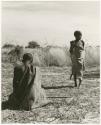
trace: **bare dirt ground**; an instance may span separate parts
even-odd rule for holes
[[[100,107],[100,74],[99,67],[95,67],[89,68],[86,69],[83,82],[80,88],[81,89],[74,88],[73,80],[69,80],[70,72],[71,74],[70,67],[44,67],[46,68],[41,68],[42,76],[42,84],[45,88],[46,94],[50,101],[51,99],[52,104],[46,105],[48,106],[38,108],[31,111],[23,111],[6,109],[2,109],[2,123],[58,123],[99,123]],[[12,91],[12,87],[13,69],[13,65],[10,64],[6,62],[2,64],[2,103],[7,100]]]

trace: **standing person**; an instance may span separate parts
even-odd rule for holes
[[[80,86],[82,82],[83,72],[85,68],[84,63],[84,54],[85,50],[84,52],[85,45],[84,41],[80,38],[82,38],[82,33],[79,31],[75,31],[74,34],[75,40],[70,42],[70,50],[69,50],[71,55],[72,67],[72,74],[74,77],[75,87],[77,87],[77,85],[79,89],[79,86]],[[79,83],[78,85],[77,79],[79,82]]]
[[[17,64],[14,69],[13,86],[13,93],[10,95],[9,100],[14,107],[15,104],[15,107],[20,107],[21,109],[30,110],[33,108],[38,107],[47,103],[48,103],[45,92],[41,86],[41,77],[40,73],[39,68],[33,65],[33,57],[30,53],[26,53],[23,55],[23,59],[21,64]]]

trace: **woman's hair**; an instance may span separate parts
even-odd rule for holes
[[[81,31],[75,31],[74,33],[74,37],[75,36],[81,35],[82,37],[82,35]]]
[[[26,53],[23,55],[23,59],[22,62],[31,61],[31,64],[33,62],[33,58],[32,54],[28,53]]]

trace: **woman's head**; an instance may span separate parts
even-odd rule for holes
[[[26,64],[31,64],[33,62],[33,58],[32,54],[28,53],[26,53],[23,55],[23,59],[22,62]]]
[[[82,34],[81,31],[76,31],[75,30],[74,35],[76,39],[76,40],[80,40],[82,38]]]

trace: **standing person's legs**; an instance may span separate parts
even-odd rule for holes
[[[78,87],[79,88],[82,83],[83,73],[83,71],[80,71],[80,77],[78,78],[79,82]]]
[[[77,62],[78,66],[77,64],[77,74],[78,84],[78,88],[79,88],[82,82],[83,72],[84,67],[84,63],[82,59],[79,59]]]
[[[75,73],[74,76],[75,87],[77,87],[77,78]]]
[[[79,84],[78,86],[79,88],[82,82],[82,79],[80,77],[79,79]]]
[[[71,81],[72,77],[73,74],[70,75],[70,79]]]

